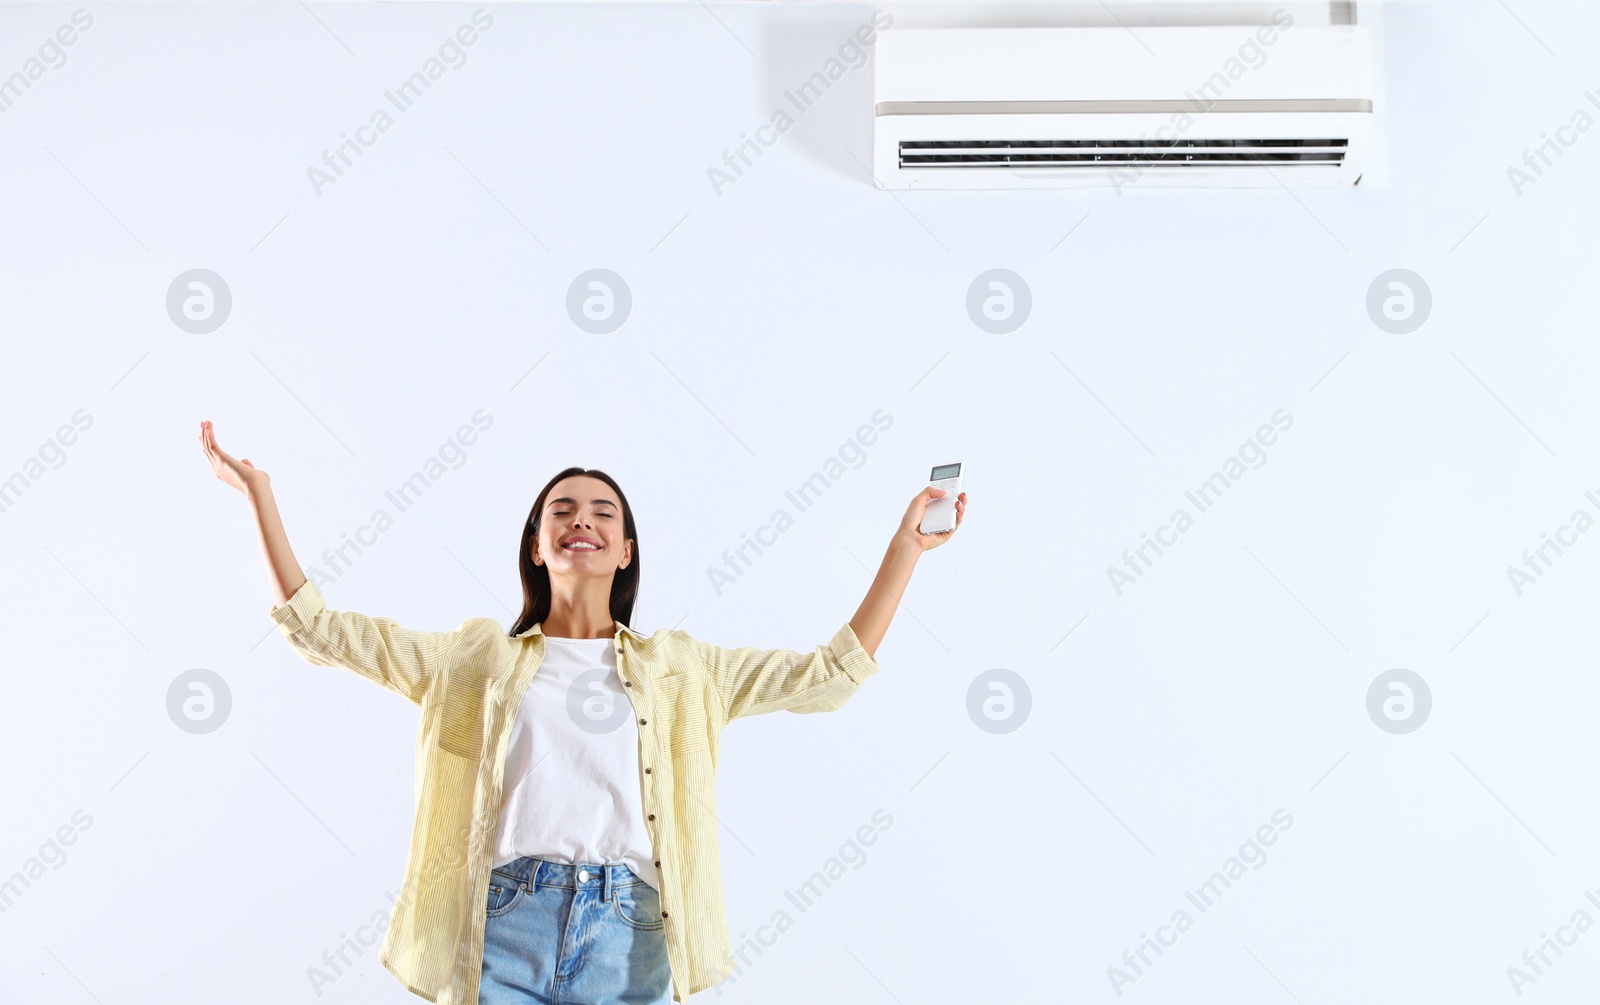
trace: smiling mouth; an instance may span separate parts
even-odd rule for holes
[[[566,543],[561,546],[563,550],[572,551],[591,552],[600,550],[600,546],[595,542],[583,540],[574,540]]]

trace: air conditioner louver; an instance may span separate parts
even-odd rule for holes
[[[957,169],[1034,168],[1176,168],[1254,166],[1339,167],[1344,161],[1349,144],[1348,139],[1202,139],[1155,143],[1142,140],[965,140],[903,141],[898,144],[900,167]]]

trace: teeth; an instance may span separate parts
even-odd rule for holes
[[[598,550],[597,546],[584,542],[571,542],[564,546],[566,549],[583,550]]]

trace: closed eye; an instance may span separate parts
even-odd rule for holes
[[[552,515],[563,516],[571,513],[576,501],[570,498],[552,499],[547,504],[548,510]],[[606,499],[591,500],[591,506],[597,507],[595,515],[610,516],[615,516],[616,505],[614,501]]]

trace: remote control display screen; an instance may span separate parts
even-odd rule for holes
[[[960,473],[961,464],[957,463],[933,468],[929,481],[935,481],[958,477]]]

